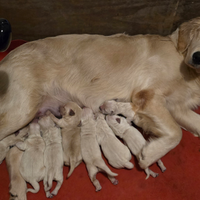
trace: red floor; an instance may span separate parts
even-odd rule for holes
[[[90,181],[84,164],[79,165],[69,179],[65,179],[61,188],[57,196],[52,198],[56,200],[97,200],[112,199],[118,200],[122,199],[127,200],[131,199],[138,200],[149,200],[153,199],[160,200],[199,200],[200,196],[199,192],[200,182],[199,167],[200,169],[200,140],[192,135],[192,134],[183,130],[183,138],[180,144],[165,156],[161,159],[167,168],[166,172],[162,173],[155,163],[152,167],[149,168],[156,172],[159,172],[159,176],[156,178],[151,177],[147,180],[145,180],[146,174],[139,168],[133,157],[132,161],[136,166],[131,170],[122,169],[118,170],[110,167],[113,171],[119,174],[117,179],[120,183],[116,186],[112,185],[104,175],[99,173],[97,177],[102,186],[102,190],[98,192],[95,192],[95,188]],[[0,166],[0,200],[5,200],[9,199],[8,189],[9,183],[9,179],[5,161]],[[42,199],[46,199],[42,183],[40,191],[37,194],[27,193],[28,200]],[[11,45],[12,48],[23,43],[23,41],[13,41]],[[68,172],[68,167],[64,167],[64,177],[66,177]],[[0,60],[1,58],[7,53],[0,53]],[[200,109],[198,111],[200,114]]]

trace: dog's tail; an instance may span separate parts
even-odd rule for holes
[[[34,189],[31,188],[27,189],[27,192],[37,193],[40,189],[40,186],[37,181],[34,180],[34,181],[30,183],[33,187]]]
[[[71,157],[69,162],[70,164],[70,170],[67,176],[67,178],[69,178],[73,172],[76,166],[76,162],[75,159],[72,158]]]
[[[100,171],[102,171],[106,172],[109,176],[114,177],[119,175],[117,173],[113,173],[108,167],[103,160],[101,161],[102,160],[97,160],[95,163],[96,167],[100,169]]]

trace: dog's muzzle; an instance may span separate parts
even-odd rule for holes
[[[198,51],[194,53],[192,57],[192,62],[194,65],[194,67],[198,68],[198,65],[200,65],[200,51]]]

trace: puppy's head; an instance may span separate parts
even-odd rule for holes
[[[116,114],[117,106],[117,104],[115,100],[109,100],[111,101],[107,101],[102,104],[99,108],[102,113],[105,114],[110,114],[111,115]]]
[[[39,124],[41,129],[44,130],[46,130],[50,128],[50,127],[54,127],[55,125],[55,124],[49,115],[45,115],[41,117],[40,117],[38,121],[38,125]]]
[[[180,25],[180,26],[171,36],[172,40],[177,48],[178,51],[183,54],[184,58],[184,62],[190,67],[195,69],[199,74],[200,72],[200,17],[199,17],[191,20]]]
[[[125,132],[126,129],[130,126],[124,117],[121,117],[117,115],[107,115],[106,118],[106,120],[108,124],[113,131],[116,135],[120,135]]]
[[[80,123],[82,113],[82,109],[74,102],[68,102],[65,106],[61,107],[60,108],[60,112],[62,116],[68,123],[68,124],[73,125],[79,125]]]

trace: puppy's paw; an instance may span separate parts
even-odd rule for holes
[[[46,192],[46,197],[49,198],[53,198],[53,194],[49,193],[51,192],[50,191]]]
[[[148,165],[145,158],[143,151],[141,151],[137,156],[138,162],[141,168],[144,169],[148,168]]]

